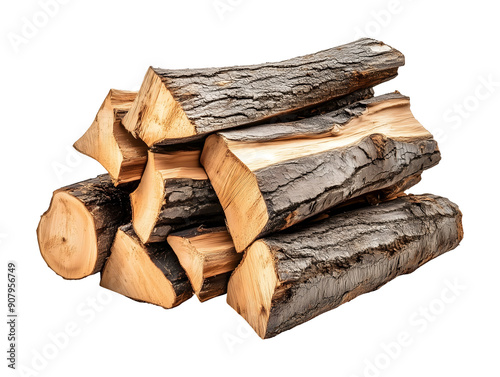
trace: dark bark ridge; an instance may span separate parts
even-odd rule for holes
[[[329,218],[323,221],[301,226],[264,239],[272,253],[280,286],[275,293],[272,302],[266,337],[270,337],[278,334],[342,304],[361,294],[375,290],[397,276],[410,273],[428,261],[458,246],[463,237],[462,215],[458,207],[447,199],[432,195],[402,197],[373,207],[363,208]]]
[[[269,216],[269,220],[259,237],[287,227],[291,222],[296,223],[329,209],[350,199],[375,191],[390,187],[410,176],[417,174],[438,164],[441,157],[435,140],[427,140],[404,142],[387,139],[379,135],[373,135],[354,146],[287,161],[258,170],[254,172],[261,192],[266,204]]]
[[[355,42],[316,53],[276,63],[269,63],[258,65],[221,68],[176,70],[154,69],[194,126],[198,135],[266,120],[271,117],[347,95],[357,90],[369,88],[393,78],[397,75],[398,67],[404,65],[404,56],[398,51],[378,41],[370,39],[362,39]]]
[[[165,201],[159,214],[155,227],[154,227],[149,240],[151,242],[161,242],[165,241],[168,234],[174,231],[183,230],[201,224],[205,226],[219,225],[224,224],[224,213],[213,188],[209,180],[197,180],[186,178],[174,178],[165,181]]]

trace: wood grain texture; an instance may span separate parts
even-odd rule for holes
[[[133,212],[132,221],[135,231],[143,243],[160,242],[166,241],[168,234],[172,232],[200,225],[210,226],[224,224],[224,214],[214,190],[203,168],[199,163],[200,149],[189,145],[183,145],[156,153],[149,152],[147,165],[144,174],[138,187],[131,195],[132,210]]]
[[[178,70],[151,68],[147,73],[137,99],[124,120],[124,126],[150,146],[170,140],[206,134],[225,129],[267,121],[271,118],[314,106],[349,94],[358,90],[370,88],[395,77],[399,66],[404,65],[404,56],[398,51],[378,41],[370,39],[362,39],[355,42],[316,53],[280,62],[249,66]]]
[[[324,220],[300,225],[285,231],[257,241],[248,249],[243,260],[231,277],[228,288],[228,303],[245,318],[262,338],[272,337],[355,298],[360,295],[377,289],[397,276],[410,273],[432,259],[457,247],[463,237],[462,215],[458,207],[447,199],[432,195],[402,197],[376,206],[366,207],[335,215]]]
[[[436,142],[431,135],[411,114],[409,99],[399,94],[395,93],[354,104],[336,112],[285,124],[275,124],[221,132],[207,138],[201,160],[225,212],[228,228],[238,251],[242,251],[258,238],[286,228],[335,206],[372,192],[396,187],[401,184],[406,189],[417,181],[423,171],[436,165],[440,160],[440,153]]]
[[[192,289],[188,279],[175,254],[167,242],[148,245],[143,245],[133,230],[132,224],[128,224],[119,228],[112,248],[112,252],[101,275],[101,286],[138,301],[145,302],[161,306],[167,309],[177,306],[192,296]]]
[[[116,188],[107,174],[55,190],[49,209],[42,216],[37,230],[38,242],[42,256],[50,268],[54,270],[57,274],[67,279],[79,279],[99,272],[110,252],[111,245],[118,227],[130,221],[131,217],[131,210],[128,196],[132,190],[138,186],[134,183],[129,183]]]
[[[229,277],[241,260],[242,255],[236,252],[230,236],[225,227],[205,228],[207,227],[199,227],[173,233],[168,236],[167,240],[170,245],[178,257],[180,262],[187,274],[195,293],[201,302],[203,302],[226,293]]]
[[[116,184],[120,184],[133,181],[139,180],[145,167],[147,159],[147,148],[146,144],[132,136],[121,124],[123,118],[130,108],[137,95],[137,92],[126,91],[113,89],[107,95],[92,124],[82,137],[74,144],[75,149],[84,154],[97,160],[108,172]]]

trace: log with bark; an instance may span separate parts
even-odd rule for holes
[[[229,305],[242,315],[262,338],[272,337],[355,298],[360,295],[377,289],[397,276],[410,273],[428,261],[458,246],[463,237],[462,216],[458,207],[447,199],[431,195],[402,197],[376,206],[363,208],[330,217],[322,221],[299,225],[286,231],[256,241],[246,252],[243,260],[230,279],[227,298]]]
[[[207,138],[201,160],[225,212],[228,227],[237,251],[242,251],[258,238],[286,228],[335,206],[369,193],[389,188],[404,182],[407,189],[423,171],[436,165],[440,159],[439,149],[431,135],[411,114],[409,98],[395,93],[356,103],[338,111],[289,123],[250,127],[220,132]]]
[[[362,39],[352,43],[316,53],[280,62],[257,65],[218,68],[173,70],[149,68],[136,100],[123,121],[125,128],[151,146],[160,143],[167,144],[183,138],[191,138],[221,130],[251,124],[266,122],[273,117],[295,112],[327,102],[359,90],[370,88],[395,77],[400,66],[404,65],[404,57],[400,52],[381,42],[370,39]]]
[[[55,190],[49,208],[42,216],[37,231],[38,242],[42,256],[50,268],[59,275],[67,279],[80,279],[99,272],[110,252],[111,245],[118,227],[129,222],[131,218],[131,211],[129,199],[129,194],[138,185],[131,183],[116,188],[108,174]]]
[[[209,226],[224,223],[224,215],[221,206],[204,170],[199,161],[201,151],[198,146],[192,147],[188,144],[179,146],[169,152],[159,153],[148,152],[148,162],[144,174],[136,191],[131,194],[132,212],[132,222],[136,233],[143,243],[158,242],[166,241],[168,234],[173,231],[185,229],[202,224]]]
[[[225,227],[209,228],[200,227],[174,233],[168,236],[167,240],[170,245],[176,254],[190,281],[194,291],[201,302],[203,302],[226,293],[228,281],[231,274],[241,260],[242,254],[235,251],[233,242]]]
[[[101,286],[138,301],[154,304],[167,309],[177,306],[192,296],[192,289],[185,272],[179,263],[177,256],[166,242],[148,245],[144,245],[135,234],[131,224],[119,228],[111,250],[111,254],[106,263],[101,276]]]
[[[83,136],[74,144],[75,149],[82,153],[91,157],[98,161],[108,172],[116,184],[119,184],[139,180],[141,177],[147,161],[147,147],[145,143],[135,138],[125,129],[121,123],[123,118],[130,108],[137,95],[137,92],[125,91],[112,89],[108,94],[97,115],[93,123]]]

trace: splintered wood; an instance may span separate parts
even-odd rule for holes
[[[80,279],[101,271],[101,286],[137,301],[150,303],[170,310],[195,295],[202,302],[227,294],[227,303],[244,318],[261,338],[271,338],[361,295],[375,290],[400,275],[411,273],[425,263],[457,247],[463,238],[462,215],[457,205],[436,195],[409,195],[405,192],[421,181],[424,171],[437,165],[442,158],[436,141],[412,114],[409,98],[397,92],[374,97],[374,86],[396,77],[405,60],[401,52],[379,41],[365,38],[345,45],[280,62],[246,66],[172,70],[149,67],[139,92],[110,89],[91,126],[73,146],[100,163],[110,173],[55,190],[48,210],[41,217],[37,231],[40,253],[51,270],[66,279]]]

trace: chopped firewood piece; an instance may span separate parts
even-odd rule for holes
[[[67,279],[80,279],[99,272],[104,264],[105,260],[109,255],[111,246],[118,227],[129,222],[131,218],[131,211],[128,195],[136,186],[133,182],[119,187],[115,187],[109,175],[102,175],[98,177],[55,190],[49,209],[42,216],[37,231],[38,242],[42,256],[48,265],[52,269],[59,275]]]
[[[143,142],[135,138],[125,129],[121,123],[123,118],[130,108],[137,95],[137,92],[125,91],[112,89],[107,96],[90,128],[86,132],[74,145],[78,151],[95,159],[106,169],[116,184],[119,184],[139,180],[141,177],[147,161],[147,145]]]
[[[362,89],[367,89],[396,77],[398,68],[404,64],[404,54],[381,42],[368,38],[316,53],[280,62],[257,65],[216,68],[173,70],[149,68],[137,97],[123,122],[125,128],[151,146],[158,144],[174,143],[180,139],[193,138],[220,130],[253,124],[267,122],[274,117],[293,113],[331,101]]]
[[[440,153],[436,142],[431,135],[411,114],[409,98],[396,93],[356,103],[336,112],[283,124],[274,124],[221,132],[207,137],[201,160],[224,210],[228,227],[237,251],[241,252],[255,240],[261,237],[289,227],[306,219],[345,202],[372,192],[386,189],[402,183],[407,189],[423,171],[436,165],[440,159]]]
[[[241,260],[242,254],[235,251],[233,242],[225,227],[211,228],[205,228],[202,227],[179,232],[169,235],[167,240],[178,257],[190,280],[194,291],[198,298],[202,302],[226,293],[228,280],[232,272]]]
[[[136,237],[131,224],[119,228],[111,250],[111,255],[107,261],[102,273],[100,286],[106,288],[138,301],[154,304],[167,309],[177,306],[192,296],[192,289],[188,279],[175,254],[167,242],[145,245]]]
[[[132,221],[136,233],[143,243],[158,242],[166,241],[168,234],[173,231],[190,228],[199,224],[211,225],[224,223],[224,217],[222,208],[204,170],[199,161],[200,149],[185,148],[169,152],[159,153],[148,152],[148,162],[144,174],[136,191],[131,194],[132,210],[133,214]]]
[[[249,247],[241,264],[237,267],[229,281],[227,299],[229,304],[246,319],[261,338],[269,338],[303,323],[364,293],[373,291],[400,275],[411,273],[425,263],[458,246],[463,237],[462,216],[458,207],[447,199],[431,195],[403,197],[374,206],[369,206],[329,217],[323,220],[304,223],[280,233],[256,241]]]

